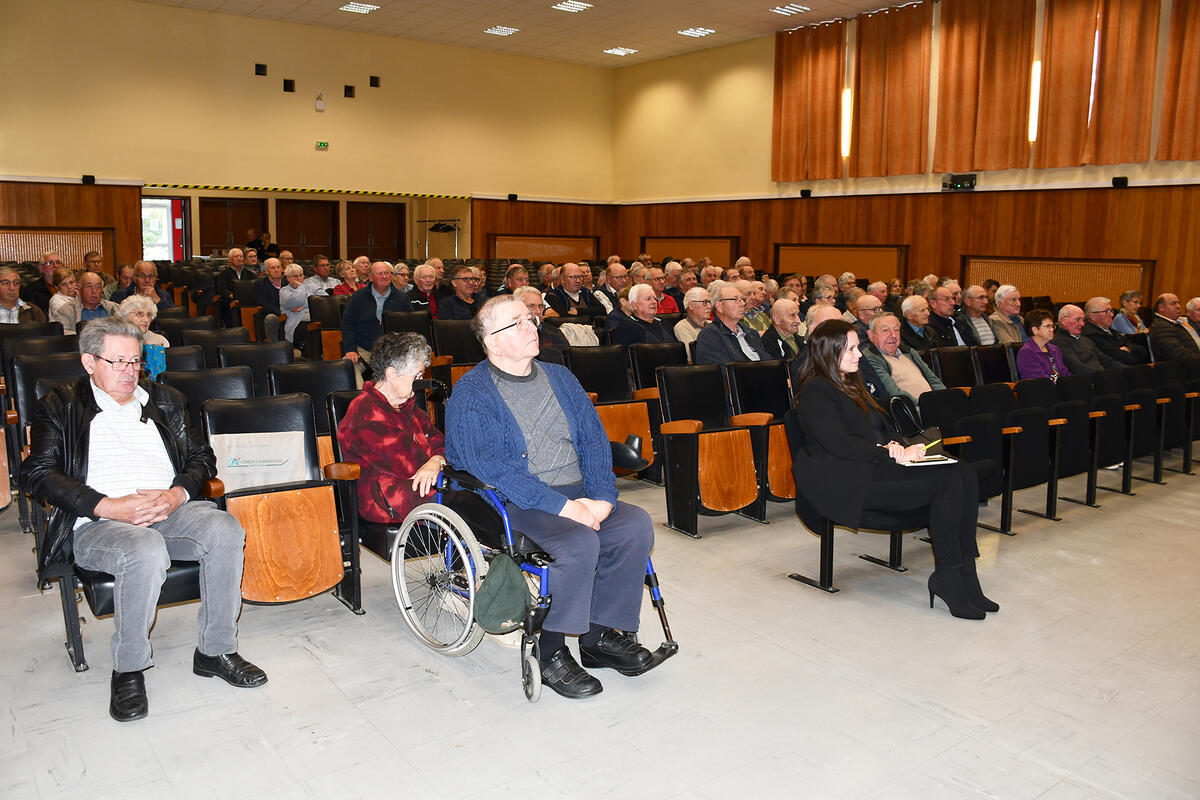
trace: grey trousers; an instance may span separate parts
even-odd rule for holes
[[[209,501],[189,501],[174,512],[168,519],[146,528],[108,519],[87,523],[74,531],[74,555],[76,563],[86,568],[111,573],[115,578],[115,631],[112,638],[113,669],[118,672],[140,671],[153,665],[149,635],[162,585],[171,559],[200,561],[200,597],[198,649],[208,656],[236,652],[237,619],[241,606],[241,586],[245,533],[237,519]]]
[[[568,519],[540,511],[521,509],[511,504],[507,505],[512,530],[519,530],[545,550],[554,560],[549,569],[549,590],[552,601],[542,628],[566,634],[587,633],[590,623],[630,632],[638,631],[647,562],[653,543],[653,524],[644,509],[618,501],[613,510],[596,531]]]

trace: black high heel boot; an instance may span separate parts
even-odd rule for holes
[[[933,608],[933,599],[935,595],[943,600],[947,605],[952,615],[960,618],[982,620],[986,616],[984,612],[972,604],[967,595],[960,570],[954,567],[937,569],[931,574],[928,580],[928,587],[930,598],[930,607]]]
[[[986,612],[995,612],[999,610],[999,605],[988,598],[983,594],[980,584],[974,559],[968,558],[958,569],[962,575],[962,581],[966,594],[972,605]]]

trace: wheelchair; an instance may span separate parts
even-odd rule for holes
[[[520,660],[523,692],[529,702],[537,702],[541,693],[541,671],[537,636],[551,603],[548,573],[553,559],[520,532],[512,530],[503,505],[494,489],[466,473],[446,466],[438,479],[436,501],[415,507],[404,519],[391,551],[392,584],[404,622],[423,644],[446,656],[461,656],[473,651],[486,634],[474,617],[476,597],[489,562],[500,552],[510,556],[518,564],[530,587],[531,597],[521,628]],[[648,558],[645,582],[667,639],[656,651],[647,672],[678,652],[678,643],[673,640],[665,611],[665,604],[652,563]],[[613,443],[614,463],[636,466],[641,442]]]

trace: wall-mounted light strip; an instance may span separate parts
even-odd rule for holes
[[[1028,139],[1030,143],[1036,142],[1038,134],[1040,95],[1041,71],[1042,64],[1040,60],[1036,60],[1032,63],[1031,74],[1031,81],[1028,126]]]

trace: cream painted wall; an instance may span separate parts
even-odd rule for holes
[[[120,0],[0,0],[0,176],[77,176],[88,172],[101,180],[398,191],[444,194],[508,194],[607,202],[612,199],[611,71],[425,43]],[[326,112],[314,111],[316,91],[325,91]],[[255,61],[268,64],[269,77],[253,76]],[[342,98],[343,84],[357,85],[357,99]],[[294,95],[281,91],[285,76],[297,81]],[[381,89],[367,87],[371,74],[381,76]],[[316,140],[330,141],[328,152],[315,151]]]

